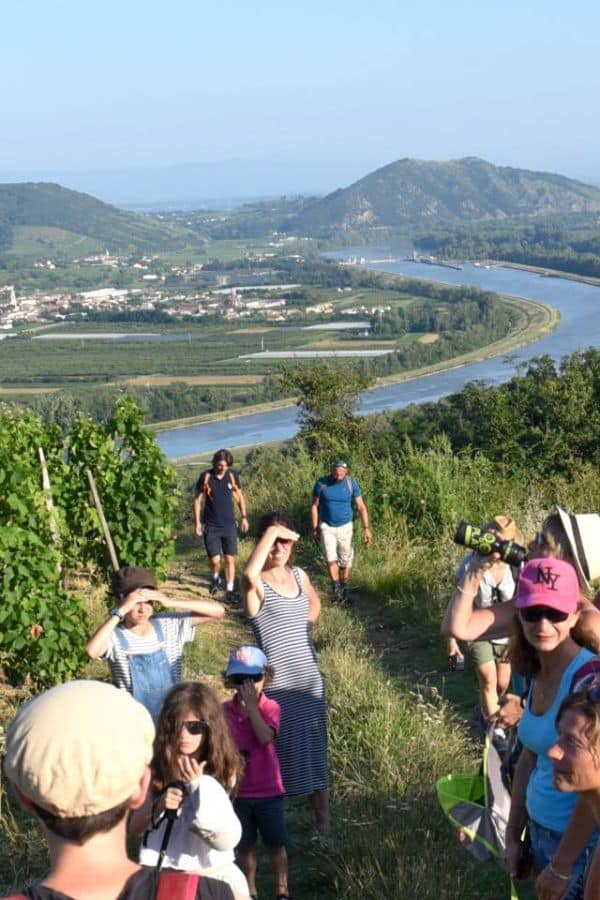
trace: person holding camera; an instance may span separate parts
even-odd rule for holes
[[[251,897],[256,897],[257,854],[256,849],[257,832],[261,836],[267,850],[270,868],[275,881],[275,900],[289,900],[288,885],[287,833],[284,805],[284,787],[274,741],[280,730],[281,708],[277,701],[264,695],[263,688],[272,682],[275,673],[262,650],[254,646],[243,646],[231,651],[225,675],[225,686],[235,688],[234,696],[223,704],[226,719],[238,750],[245,760],[245,770],[233,805],[242,825],[242,836],[236,851],[238,861],[248,881]]]
[[[508,637],[496,637],[491,640],[477,640],[469,643],[469,649],[479,686],[480,706],[480,719],[484,727],[493,724],[500,707],[500,700],[509,688],[511,673],[511,668],[506,656]],[[490,560],[489,566],[483,571],[473,606],[478,609],[488,608],[511,601],[514,597],[519,567],[510,565],[500,558]],[[521,534],[513,518],[503,515],[497,515],[482,527],[481,534],[493,532],[499,540],[522,543]],[[463,560],[456,573],[457,591],[470,567],[475,564],[475,551],[471,551]],[[502,728],[498,726],[495,730],[495,738],[504,739],[505,734]]]

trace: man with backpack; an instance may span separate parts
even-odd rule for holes
[[[151,777],[149,765],[153,750],[154,728],[149,712],[128,693],[107,683],[80,680],[60,684],[23,705],[7,731],[4,769],[21,806],[39,820],[50,850],[50,871],[41,881],[3,900],[71,900],[78,897],[94,900],[238,900],[226,883],[186,872],[162,872],[137,865],[128,858],[126,848],[127,813],[143,804]]]
[[[365,544],[369,544],[372,536],[369,526],[369,515],[358,484],[348,473],[348,463],[342,459],[335,459],[331,465],[330,474],[317,480],[314,487],[310,512],[313,538],[316,542],[320,542],[323,550],[332,584],[333,602],[345,604],[349,603],[348,580],[353,558],[353,506],[355,507],[361,520],[363,540]]]
[[[233,456],[229,450],[221,449],[214,454],[212,461],[212,468],[201,473],[196,484],[193,508],[196,535],[203,537],[205,546],[210,562],[211,576],[210,595],[215,596],[221,587],[220,570],[223,557],[226,590],[225,599],[227,603],[234,603],[238,600],[235,591],[235,559],[237,555],[237,526],[234,513],[234,500],[241,514],[240,531],[242,535],[247,534],[249,526],[245,499],[242,490],[239,475],[233,469]]]

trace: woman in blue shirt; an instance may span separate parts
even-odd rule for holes
[[[577,882],[599,837],[592,818],[579,805],[573,817],[579,795],[560,793],[553,784],[552,766],[548,752],[557,740],[556,718],[561,702],[592,669],[600,668],[600,662],[591,651],[583,648],[572,639],[571,632],[580,616],[580,586],[575,568],[564,560],[545,557],[530,560],[520,572],[513,614],[513,634],[509,657],[515,669],[527,679],[529,685],[526,706],[518,729],[523,748],[513,779],[511,811],[506,836],[506,864],[509,874],[517,875],[523,829],[529,824],[534,868],[539,872],[544,871],[544,890],[537,896],[572,900],[577,896]],[[507,633],[506,603],[490,609],[473,609],[473,603],[489,559],[477,556],[478,564],[470,567],[458,588],[457,619],[459,638],[468,639]]]

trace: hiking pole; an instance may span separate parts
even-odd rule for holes
[[[118,559],[105,516],[97,489],[94,477],[90,469],[85,469],[96,509],[99,517],[102,530],[107,546],[114,571],[118,571],[120,567]]]
[[[181,812],[183,802],[182,798],[182,803],[175,809],[165,810],[164,818],[166,819],[166,826],[162,841],[156,866],[156,872],[160,872],[163,864],[171,833],[175,822]],[[165,793],[170,788],[176,788],[185,793],[186,787],[185,781],[178,780],[169,783],[165,789]]]

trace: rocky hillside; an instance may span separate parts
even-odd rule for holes
[[[405,158],[375,171],[346,188],[338,190],[321,199],[309,201],[300,214],[288,222],[289,229],[310,234],[330,233],[339,229],[351,231],[382,227],[418,226],[461,221],[496,220],[519,216],[543,216],[558,214],[600,211],[600,189],[556,174],[505,167],[498,167],[478,158],[467,158],[446,162],[431,162]]]

